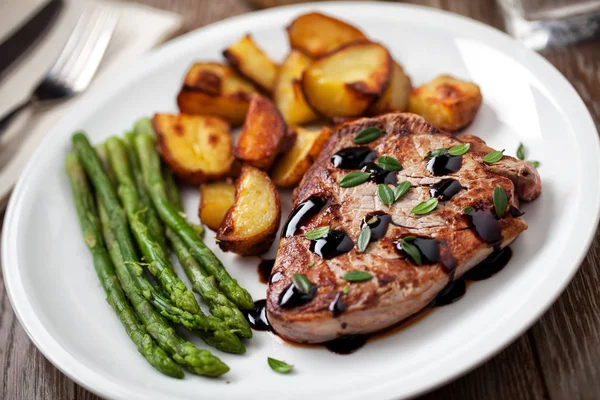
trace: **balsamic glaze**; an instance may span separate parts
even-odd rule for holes
[[[501,226],[495,214],[488,210],[475,210],[466,215],[470,220],[474,228],[476,233],[480,236],[482,240],[495,246],[502,242],[502,237]]]
[[[304,305],[311,301],[315,296],[317,291],[317,287],[313,284],[308,294],[305,294],[299,291],[293,283],[285,288],[281,294],[279,298],[279,306],[282,308],[292,308]]]
[[[371,230],[371,237],[370,242],[374,242],[386,236],[387,229],[392,220],[392,218],[389,214],[378,212],[376,213],[371,213],[366,215],[361,226],[361,230],[367,224]],[[369,223],[367,222],[375,216],[376,221]]]
[[[461,190],[464,189],[457,180],[451,179],[444,179],[439,182],[435,184],[431,185],[430,193],[431,197],[437,197],[441,201],[446,201],[450,199],[455,195]]]
[[[512,251],[508,246],[502,249],[494,251],[491,255],[463,275],[465,279],[476,281],[487,279],[494,275],[504,268],[508,263],[512,255]]]
[[[314,196],[301,203],[291,212],[289,217],[282,230],[282,236],[289,237],[297,234],[301,224],[324,208],[327,202],[324,198]]]
[[[325,237],[315,240],[311,240],[310,246],[310,250],[324,259],[331,259],[339,255],[349,252],[354,247],[354,243],[343,230],[331,230]]]
[[[340,150],[331,157],[331,161],[334,167],[342,169],[360,169],[376,159],[377,157],[377,153],[367,147],[351,147]]]
[[[245,317],[248,321],[252,329],[260,331],[273,331],[273,330],[267,318],[266,313],[266,299],[254,301],[254,308],[251,310],[246,310],[242,311]]]
[[[524,213],[514,206],[510,206],[509,209],[509,215],[510,213],[511,217],[516,218],[520,217],[524,215]]]
[[[331,302],[329,306],[329,310],[332,314],[334,318],[338,318],[340,314],[345,311],[347,307],[345,303],[343,302],[342,297],[342,293],[337,293],[335,299]]]
[[[462,163],[462,156],[452,156],[448,154],[442,155],[430,158],[428,162],[426,167],[429,172],[434,175],[438,176],[447,175],[456,172],[461,169]]]
[[[370,173],[370,176],[368,180],[378,184],[390,184],[397,185],[397,171],[387,171],[380,167],[376,163],[372,162],[362,168],[362,171]]]
[[[258,266],[257,269],[258,274],[259,278],[259,281],[266,284],[269,280],[275,261],[274,259],[261,259],[261,261]]]
[[[422,264],[434,264],[441,262],[446,272],[451,273],[456,267],[457,261],[451,254],[445,242],[436,239],[426,238],[416,238],[411,243],[417,248],[421,255],[421,260]],[[396,241],[396,247],[398,251],[402,251],[401,241]]]
[[[328,350],[334,353],[339,354],[350,354],[356,351],[366,343],[368,339],[368,335],[349,335],[347,336],[343,336],[333,340],[326,342],[322,343]]]
[[[438,307],[446,305],[453,303],[457,301],[465,295],[466,289],[466,284],[465,279],[462,278],[449,282],[443,290],[434,298],[429,305],[429,307]]]

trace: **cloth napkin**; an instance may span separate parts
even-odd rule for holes
[[[113,7],[119,12],[119,20],[103,60],[91,85],[101,85],[103,80],[111,71],[122,67],[144,52],[175,35],[181,28],[181,17],[172,13],[137,4],[122,2],[112,2],[97,0],[82,1],[72,0],[65,3],[58,17],[38,43],[28,52],[22,56],[0,80],[0,116],[15,105],[26,99],[52,65],[60,53],[84,8],[100,4]],[[11,191],[32,153],[53,124],[62,117],[69,108],[78,98],[74,98],[43,108],[36,108],[25,111],[13,121],[0,140],[0,209],[5,207]],[[5,17],[11,21],[20,16],[18,10],[23,10],[22,5],[28,0],[7,0],[8,4],[3,1],[0,10],[6,6],[11,13],[0,12],[0,26],[5,24]],[[39,6],[40,0],[29,0],[29,3],[39,3],[29,7],[32,11]],[[0,41],[10,34],[0,31]],[[15,3],[14,7],[10,7],[10,2]]]

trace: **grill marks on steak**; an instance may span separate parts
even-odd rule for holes
[[[319,212],[302,222],[293,236],[282,237],[273,271],[278,279],[270,282],[267,293],[267,308],[269,321],[279,335],[295,341],[316,343],[331,340],[343,335],[369,333],[391,326],[423,308],[455,277],[459,277],[494,251],[492,245],[484,241],[473,228],[471,219],[462,212],[467,205],[479,210],[493,210],[492,193],[496,185],[502,186],[506,192],[510,206],[518,208],[520,200],[533,200],[540,194],[541,186],[537,171],[529,164],[506,156],[496,164],[487,165],[481,159],[492,150],[480,139],[472,136],[454,137],[438,130],[414,114],[396,113],[373,118],[357,120],[343,125],[331,137],[327,145],[295,191],[294,207],[310,198],[326,199],[326,204]],[[376,195],[377,184],[370,182],[350,188],[340,188],[338,181],[350,171],[333,167],[330,157],[341,149],[358,146],[353,143],[354,136],[363,129],[372,126],[380,127],[383,136],[366,146],[381,155],[397,157],[404,169],[397,172],[398,183],[408,180],[412,185],[407,194],[390,206],[384,205]],[[387,213],[392,217],[385,237],[370,243],[363,254],[355,249],[326,261],[310,251],[311,241],[304,237],[305,233],[318,227],[328,225],[333,229],[343,230],[355,243],[365,217],[375,211]],[[397,250],[396,240],[409,235],[436,239],[445,244],[444,248],[456,261],[456,268],[450,275],[441,263],[417,266]],[[448,175],[434,177],[426,168],[425,154],[436,148],[448,148],[465,142],[471,143],[471,150],[462,156],[461,170]],[[294,273],[304,274],[318,289],[313,300],[299,307],[281,308],[278,302],[281,293],[290,285]],[[441,201],[432,213],[421,216],[410,213],[415,205],[430,198],[431,186],[445,179],[454,179],[464,188],[446,201]],[[507,215],[498,221],[503,240],[496,247],[505,247],[528,227],[525,220]],[[345,273],[356,270],[369,271],[374,279],[360,283],[349,283],[342,278]],[[341,298],[346,308],[334,317],[329,305]],[[347,285],[350,292],[342,294]]]

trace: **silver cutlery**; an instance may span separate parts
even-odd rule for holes
[[[26,101],[16,106],[0,119],[0,135],[5,131],[10,121],[23,110],[31,106],[35,107],[48,102],[67,99],[85,90],[89,85],[104,55],[114,31],[118,18],[117,11],[107,7],[97,6],[91,9],[84,10],[66,44],[56,61],[49,71]]]

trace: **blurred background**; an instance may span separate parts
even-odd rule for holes
[[[0,209],[4,208],[12,187],[33,151],[49,129],[89,86],[99,85],[108,73],[118,70],[147,51],[183,33],[223,19],[262,8],[302,2],[298,0],[134,0],[130,1],[82,0],[0,0],[0,145]],[[494,358],[465,376],[424,397],[430,399],[544,399],[599,398],[600,386],[600,275],[597,271],[598,253],[592,251],[566,292],[546,315],[518,340]],[[598,126],[600,122],[600,0],[412,0],[398,2],[438,8],[472,18],[506,32],[543,56],[565,75],[582,97]],[[42,356],[28,339],[11,310],[2,284],[0,284],[0,368],[0,399],[96,399],[96,397],[61,374]],[[48,74],[57,64],[69,67],[70,75]],[[82,43],[83,36],[94,39]],[[509,75],[497,79],[510,79]]]

